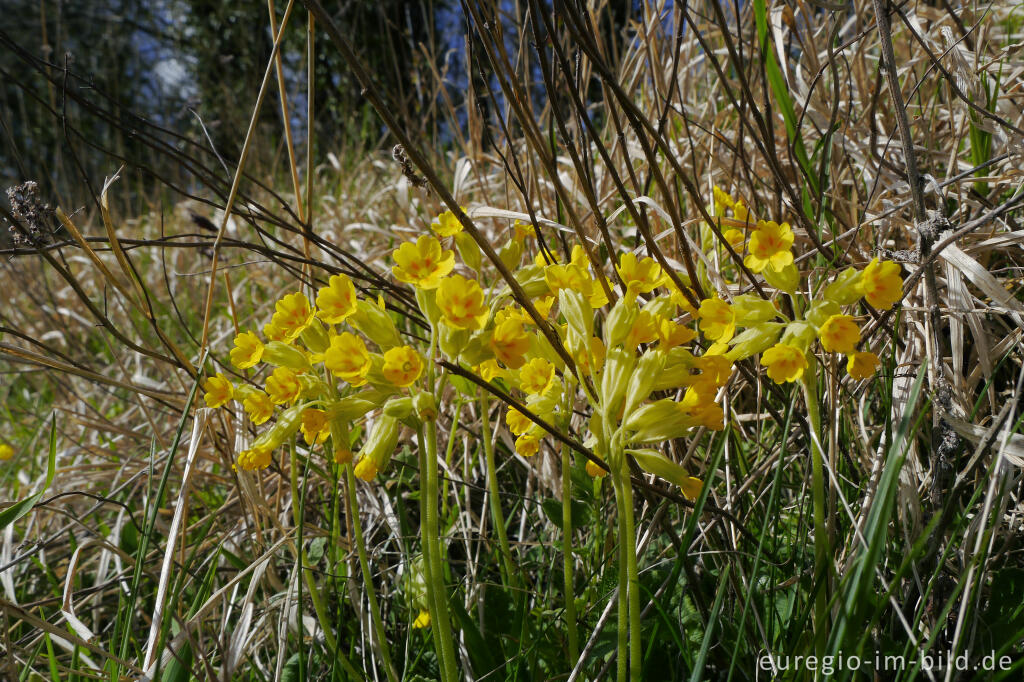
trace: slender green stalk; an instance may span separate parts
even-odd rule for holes
[[[815,578],[822,583],[814,587],[816,591],[814,612],[815,652],[820,656],[824,654],[828,636],[828,612],[830,573],[829,560],[830,544],[826,522],[825,481],[823,465],[824,454],[820,444],[820,405],[813,376],[805,372],[802,384],[807,405],[807,414],[812,436],[811,441],[813,521],[815,553]]]
[[[356,479],[353,472],[353,468],[350,463],[344,467],[346,476],[349,510],[364,586],[366,590],[371,614],[373,621],[375,638],[378,649],[378,654],[383,662],[389,682],[398,682],[398,677],[390,653],[374,587],[361,526],[356,489]]]
[[[631,483],[627,477],[622,483],[623,514],[625,521],[623,536],[627,549],[626,555],[627,559],[629,613],[630,623],[630,678],[635,681],[640,679],[642,658],[642,639],[640,596],[638,571],[637,538],[636,534]]]
[[[448,682],[446,675],[446,668],[443,664],[443,649],[439,627],[436,624],[440,619],[433,579],[432,575],[431,546],[424,535],[422,546],[424,580],[426,588],[427,607],[430,615],[432,625],[430,631],[443,681]],[[428,467],[424,433],[424,429],[420,428],[417,432],[419,458],[420,478],[420,493],[419,498],[421,533],[423,532],[427,515],[428,495],[425,472]]]
[[[515,580],[514,563],[507,536],[506,525],[502,510],[493,445],[491,439],[488,402],[486,393],[481,392],[479,400],[481,413],[481,435],[486,461],[488,496],[493,525],[497,533],[502,560],[503,580],[506,585],[512,584]]]
[[[612,479],[616,502],[619,531],[618,590],[617,603],[617,681],[624,682],[629,678],[629,654],[630,650],[628,592],[629,579],[627,554],[629,551],[624,533],[625,520],[624,515],[623,487],[618,474],[613,468]]]
[[[571,468],[572,460],[569,448],[563,444],[561,448],[562,490],[563,561],[563,577],[565,600],[565,615],[568,633],[568,640],[570,667],[574,666],[579,657],[579,640],[575,599],[573,564],[573,543],[571,500],[572,502]]]
[[[620,555],[625,561],[627,583],[629,650],[629,678],[634,682],[640,679],[641,673],[642,640],[637,551],[632,491],[630,481],[616,474],[620,541]],[[622,604],[622,587],[620,583],[619,600]]]
[[[446,680],[453,682],[458,679],[450,620],[447,605],[447,596],[444,583],[441,557],[442,553],[439,537],[438,502],[438,478],[437,433],[436,422],[428,421],[424,427],[425,433],[424,437],[426,448],[425,470],[420,473],[425,482],[425,518],[421,521],[424,545],[430,548],[428,558],[430,565],[427,584],[429,592],[433,592],[436,611],[436,619],[432,616],[432,626],[438,630],[441,646],[441,654]]]

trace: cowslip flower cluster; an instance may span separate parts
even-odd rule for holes
[[[539,419],[556,428],[566,428],[581,393],[590,399],[593,417],[589,437],[605,458],[613,448],[619,465],[625,448],[666,437],[654,432],[652,422],[665,419],[664,414],[634,417],[654,393],[677,396],[660,398],[660,410],[672,405],[673,438],[697,427],[723,428],[722,409],[715,403],[718,389],[729,379],[731,364],[724,358],[695,357],[686,347],[697,333],[680,322],[680,314],[694,311],[670,285],[661,267],[651,258],[629,253],[620,255],[613,274],[594,267],[581,245],[575,244],[567,261],[538,249],[531,265],[521,266],[521,259],[537,234],[531,226],[516,222],[507,243],[498,250],[500,259],[513,270],[534,311],[525,310],[502,282],[490,285],[479,262],[465,256],[475,253],[455,216],[445,212],[431,225],[432,232],[400,245],[392,254],[394,278],[413,287],[419,308],[435,331],[439,355],[490,382],[498,382]],[[504,421],[514,439],[515,453],[530,458],[540,453],[548,435],[543,428],[514,407],[508,407]],[[656,466],[662,476],[688,487],[683,492],[693,493],[694,483],[678,466],[660,454],[665,462]],[[613,429],[607,434],[594,426],[606,420]],[[560,348],[552,345],[552,331]],[[590,466],[594,475],[604,471]],[[348,357],[361,357],[355,350]]]
[[[787,223],[758,220],[746,243],[744,265],[765,278],[766,283],[794,299],[795,316],[791,319],[770,302],[753,295],[738,295],[728,302],[717,296],[703,300],[698,311],[699,327],[707,339],[713,341],[712,352],[719,352],[734,362],[759,354],[770,379],[778,383],[800,381],[812,363],[811,346],[817,340],[824,352],[845,355],[847,372],[855,381],[872,377],[881,362],[873,352],[857,349],[861,343],[861,331],[855,317],[843,311],[862,300],[878,309],[890,309],[902,296],[902,281],[899,264],[874,258],[864,269],[847,268],[822,290],[820,297],[810,300],[796,294],[800,276],[796,269],[792,252],[794,233]],[[716,213],[739,203],[716,186],[715,191]],[[741,210],[748,221],[752,219],[745,207]]]
[[[205,404],[212,409],[239,402],[254,426],[271,425],[257,436],[250,447],[237,454],[236,467],[247,471],[268,468],[277,449],[299,435],[308,447],[323,446],[339,465],[355,460],[355,474],[369,480],[385,468],[397,443],[401,424],[414,425],[420,414],[414,409],[401,409],[419,395],[418,380],[422,377],[426,360],[417,349],[402,342],[400,333],[381,301],[361,300],[351,279],[343,274],[333,275],[312,300],[301,292],[291,292],[277,301],[271,321],[262,328],[262,337],[250,329],[237,334],[228,357],[237,370],[257,369],[262,380],[234,383],[221,372],[207,378],[203,384]],[[444,255],[432,251],[430,243],[423,243],[422,254],[435,260],[432,267],[407,272],[408,276],[428,285],[446,265]],[[357,454],[353,454],[350,433],[365,419],[368,435]],[[399,403],[400,417],[390,415]],[[425,409],[429,401],[418,401]]]

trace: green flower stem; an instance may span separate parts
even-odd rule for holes
[[[439,627],[436,623],[439,619],[439,614],[432,576],[431,545],[427,543],[425,533],[422,545],[424,583],[426,591],[427,608],[430,614],[432,625],[430,629],[440,671],[444,682],[450,682],[446,676],[446,668],[443,664],[443,649]],[[427,453],[424,437],[424,429],[420,427],[417,431],[420,477],[420,491],[419,500],[421,527],[421,534],[425,526],[425,520],[427,516],[428,501],[426,477],[425,473],[428,467],[427,460]]]
[[[640,680],[641,672],[642,641],[641,618],[635,524],[631,484],[629,479],[616,474],[618,485],[618,498],[621,554],[624,558],[626,566],[629,630],[629,679],[634,682]],[[619,601],[622,601],[622,588],[620,583]]]
[[[507,536],[506,524],[502,511],[493,445],[491,439],[491,433],[489,417],[489,408],[486,393],[481,392],[479,399],[481,415],[481,437],[485,454],[489,503],[493,524],[497,533],[502,560],[503,580],[506,585],[512,584],[515,580],[514,563]]]
[[[425,500],[425,516],[421,521],[424,546],[430,548],[426,558],[429,566],[427,573],[428,594],[433,593],[432,599],[435,611],[431,616],[432,627],[437,628],[441,646],[441,658],[446,681],[455,682],[458,678],[443,572],[441,543],[439,538],[438,501],[438,477],[437,432],[436,422],[429,420],[421,430],[426,432],[420,439],[420,447],[422,452],[424,443],[426,447],[424,469],[421,473],[423,484],[422,494]]]
[[[573,547],[572,518],[571,503],[572,499],[571,472],[572,459],[569,448],[563,444],[561,448],[562,490],[563,561],[563,576],[565,599],[565,615],[568,633],[569,658],[571,666],[575,666],[579,656],[579,638],[577,626],[577,614],[575,602],[575,597],[573,563]]]
[[[828,531],[826,527],[825,484],[823,464],[824,453],[821,448],[819,437],[821,425],[819,399],[813,377],[806,370],[802,381],[811,433],[812,485],[813,519],[815,554],[815,577],[823,582],[816,590],[814,614],[815,650],[817,655],[823,655],[828,635],[828,606],[830,594],[830,545]]]
[[[356,480],[351,463],[344,467],[346,476],[349,511],[365,589],[367,593],[378,653],[383,663],[389,682],[398,682],[398,677],[391,657],[376,595],[362,531],[356,489]]]
[[[613,465],[612,480],[616,502],[619,538],[618,584],[617,607],[617,682],[625,682],[630,676],[630,664],[629,657],[630,645],[628,592],[629,578],[627,554],[629,550],[626,541],[624,529],[626,524],[622,486],[618,473],[614,471]]]

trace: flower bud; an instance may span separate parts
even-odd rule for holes
[[[347,424],[363,416],[372,410],[381,406],[386,398],[374,391],[365,391],[358,394],[345,397],[335,401],[326,402],[324,408],[330,421]]]
[[[603,413],[607,419],[614,419],[618,414],[620,405],[626,392],[631,374],[635,365],[635,356],[632,351],[627,351],[620,348],[611,348],[608,353],[604,370],[601,379],[601,401]]]
[[[805,320],[815,327],[816,329],[820,329],[829,318],[841,312],[838,304],[828,299],[823,301],[817,301],[810,306],[804,316]]]
[[[357,303],[357,312],[349,318],[350,324],[370,339],[383,350],[402,345],[398,331],[392,319],[385,308],[382,296],[376,304],[361,298]]]
[[[373,479],[379,471],[383,470],[388,464],[397,444],[399,433],[399,421],[385,414],[380,417],[373,426],[369,435],[359,453],[360,457],[355,470],[356,476],[364,480],[369,481]]]
[[[436,289],[424,289],[416,286],[415,291],[415,295],[418,307],[427,319],[431,326],[436,327],[441,317],[441,311],[436,302]]]
[[[465,231],[461,231],[454,236],[455,245],[463,261],[468,267],[476,272],[480,272],[481,260],[481,255],[480,248],[473,237]]]
[[[853,304],[864,294],[861,287],[862,277],[862,271],[850,267],[840,273],[834,282],[825,287],[823,294],[825,299],[831,301],[840,306]]]
[[[276,367],[285,367],[297,372],[304,372],[310,368],[310,364],[306,355],[299,349],[280,341],[269,341],[265,346],[264,352],[262,358],[263,361]]]
[[[460,356],[469,344],[471,335],[469,330],[455,328],[445,324],[438,326],[438,345],[443,354],[449,359],[454,360]]]
[[[634,432],[633,436],[629,438],[629,442],[641,443],[646,442],[657,442],[671,440],[683,436],[692,428],[693,424],[682,412],[678,403],[671,399],[662,399],[641,407],[628,416],[623,425],[625,430]]]
[[[798,321],[788,324],[780,339],[779,343],[796,347],[805,352],[809,346],[817,337],[815,329],[812,325],[802,321]]]
[[[431,393],[420,391],[413,398],[413,406],[417,416],[424,422],[428,422],[435,421],[438,415],[438,410],[435,397]]]
[[[772,301],[763,299],[750,293],[734,297],[732,305],[735,323],[740,326],[750,327],[760,323],[769,321],[778,316],[779,312]]]
[[[322,324],[314,318],[312,322],[301,332],[300,337],[302,341],[311,352],[318,353],[323,353],[329,345],[330,340],[326,330]]]
[[[605,345],[609,350],[622,343],[630,331],[639,313],[635,301],[629,301],[624,297],[619,299],[608,314],[604,327],[604,337]]]
[[[593,314],[588,304],[580,293],[563,287],[558,293],[559,307],[569,326],[576,334],[583,338],[590,338],[593,334]]]
[[[795,295],[800,279],[799,273],[795,265],[791,263],[777,272],[770,267],[765,268],[761,273],[769,285],[779,290],[791,295]]]
[[[684,468],[668,459],[658,450],[646,449],[629,449],[625,451],[633,456],[642,469],[666,480],[680,487],[685,497],[692,501],[698,496],[703,485],[701,480],[690,476]]]
[[[666,295],[662,295],[654,298],[643,305],[642,311],[647,312],[653,317],[671,319],[675,317],[676,306],[671,297]]]
[[[536,265],[533,265],[517,270],[514,276],[526,294],[531,300],[549,294],[549,289],[545,277],[545,273],[543,267]],[[502,295],[510,293],[510,290],[506,288],[502,291]]]
[[[736,362],[758,354],[769,348],[776,343],[785,325],[777,322],[765,322],[745,330],[732,340],[732,348],[724,354],[729,360]]]
[[[518,240],[511,239],[504,244],[498,252],[499,258],[506,267],[514,270],[520,262],[523,250],[523,242]]]
[[[630,376],[625,397],[625,404],[623,412],[625,418],[650,395],[653,386],[666,365],[666,356],[664,352],[652,350],[644,353],[637,364],[635,371]]]
[[[301,416],[306,406],[302,404],[298,404],[281,412],[272,428],[261,435],[253,442],[253,449],[260,449],[273,450],[279,447],[289,438],[297,432],[301,424]]]
[[[388,400],[384,405],[383,410],[384,414],[390,417],[400,420],[404,419],[413,413],[413,399],[408,396],[403,396]]]

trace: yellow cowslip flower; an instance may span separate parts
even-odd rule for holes
[[[275,305],[275,311],[270,323],[283,334],[285,342],[293,342],[312,321],[314,316],[314,311],[307,297],[298,291],[282,297]]]
[[[627,287],[628,293],[634,296],[639,293],[649,293],[659,286],[664,278],[661,266],[652,257],[645,257],[639,261],[634,253],[625,253],[620,256],[618,271],[620,276]]]
[[[744,232],[738,229],[732,228],[727,230],[723,234],[723,236],[729,244],[735,248],[741,245],[745,240]]]
[[[820,328],[819,335],[822,346],[826,351],[848,354],[853,352],[856,346],[860,341],[860,330],[853,317],[848,315],[831,315]]]
[[[320,409],[308,408],[302,412],[300,428],[305,441],[309,445],[323,443],[330,434],[330,425],[325,411]]]
[[[453,236],[463,230],[462,224],[459,220],[455,213],[450,210],[444,210],[431,225],[431,229],[437,234],[442,237],[446,237]],[[465,207],[461,210],[465,213]]]
[[[872,352],[852,352],[847,357],[847,371],[853,379],[858,380],[871,378],[875,373],[880,363],[879,357]]]
[[[204,382],[203,387],[205,392],[204,399],[208,407],[213,408],[217,408],[226,404],[232,400],[234,394],[234,390],[230,381],[221,373],[217,373],[215,376],[207,378]]]
[[[529,430],[534,424],[531,420],[520,412],[515,408],[510,406],[507,411],[506,418],[506,423],[510,431],[517,436]]]
[[[552,295],[557,296],[559,290],[564,288],[579,292],[588,298],[592,291],[592,281],[585,269],[572,263],[565,265],[550,265],[545,267],[545,280]]]
[[[897,263],[890,261],[880,261],[875,257],[865,268],[861,280],[861,288],[867,302],[876,308],[883,309],[888,309],[901,299],[903,283],[900,273],[900,267]]]
[[[687,423],[693,426],[701,426],[710,430],[720,431],[724,429],[724,411],[714,400],[714,392],[706,393],[696,386],[687,389],[682,401],[678,405],[679,409],[683,414]]]
[[[9,445],[5,443],[0,443],[0,461],[6,461],[12,459],[14,455],[14,449]]]
[[[265,390],[273,404],[285,404],[295,402],[299,397],[302,387],[299,377],[295,372],[285,367],[277,367],[267,380]]]
[[[235,336],[234,341],[234,347],[230,352],[230,358],[233,365],[240,369],[245,369],[250,368],[259,363],[263,355],[264,349],[264,345],[257,335],[250,331],[245,331]]]
[[[794,235],[788,223],[779,224],[773,221],[766,221],[760,220],[751,235],[748,244],[749,253],[744,260],[744,264],[755,273],[759,273],[768,267],[777,272],[794,262],[793,254],[790,250],[794,241]]]
[[[274,404],[266,393],[262,391],[253,390],[243,399],[243,406],[254,425],[259,425],[268,421],[273,414]]]
[[[510,318],[495,326],[490,339],[489,346],[499,361],[506,366],[512,369],[519,369],[524,363],[524,356],[530,347],[530,338],[524,330],[522,322],[517,319]]]
[[[536,231],[533,225],[517,219],[513,224],[514,235],[516,240],[521,241],[525,241],[527,238],[536,237]]]
[[[696,335],[694,331],[688,327],[681,325],[670,319],[665,317],[655,317],[656,330],[656,336],[659,343],[659,349],[666,351],[686,343],[694,339]]]
[[[543,318],[547,318],[555,301],[555,297],[550,295],[541,297],[533,301],[533,304],[539,315]],[[533,324],[533,320],[529,315],[524,313],[528,324]]]
[[[695,365],[701,372],[701,377],[715,388],[723,386],[727,383],[732,373],[732,361],[724,355],[707,352],[695,360]]]
[[[431,622],[429,611],[421,608],[418,614],[412,625],[413,629],[423,629],[429,627]]]
[[[238,468],[250,471],[267,468],[270,464],[272,460],[272,450],[264,447],[253,447],[238,454],[237,461]]]
[[[355,465],[353,472],[356,477],[367,482],[372,482],[378,473],[378,468],[376,464],[371,458],[364,456]]]
[[[354,387],[360,386],[366,383],[366,377],[371,367],[372,361],[365,344],[361,338],[349,332],[344,332],[331,338],[329,348],[324,353],[324,365],[331,372]]]
[[[421,376],[424,366],[423,360],[419,353],[409,346],[401,346],[390,349],[384,353],[384,361],[382,372],[386,380],[397,387],[408,387]]]
[[[630,328],[623,343],[626,348],[634,349],[642,343],[651,343],[657,339],[657,321],[654,316],[644,310],[639,312]]]
[[[507,378],[508,372],[498,364],[496,360],[492,358],[483,362],[473,369],[479,377],[490,383],[494,379],[499,377],[503,378]]]
[[[441,279],[449,274],[454,267],[455,258],[452,250],[442,250],[440,242],[431,235],[421,235],[416,242],[405,242],[391,254],[396,264],[392,268],[393,275],[400,281],[411,284],[420,289],[435,289],[439,286]]]
[[[350,278],[343,274],[337,274],[330,278],[327,286],[320,288],[316,297],[317,317],[329,324],[340,324],[357,311],[357,297],[355,288]]]
[[[285,334],[283,330],[271,322],[269,322],[263,326],[262,330],[264,335],[269,341],[288,342]]]
[[[781,384],[787,382],[795,381],[800,379],[808,365],[804,351],[797,347],[786,344],[779,343],[765,351],[762,355],[762,362],[767,368],[768,376],[777,383]]]
[[[442,314],[442,322],[455,329],[474,330],[482,328],[486,320],[488,313],[484,300],[484,293],[479,284],[475,281],[456,274],[441,280],[436,297],[437,304]]]
[[[598,478],[606,476],[608,472],[594,461],[587,459],[585,466],[586,473],[593,478]]]
[[[532,432],[527,432],[520,435],[515,442],[515,448],[517,453],[524,457],[530,457],[535,455],[539,452],[540,444],[540,438]]]
[[[670,284],[671,293],[670,298],[671,302],[695,318],[698,313],[697,309],[693,307],[686,295],[672,284]],[[686,290],[696,298],[695,293],[687,287]]]
[[[520,388],[526,393],[532,395],[543,395],[553,386],[555,379],[555,366],[543,358],[534,358],[523,365],[519,371]]]
[[[723,343],[728,342],[735,335],[735,317],[731,306],[716,295],[715,298],[702,300],[698,314],[700,319],[699,327],[709,339]]]
[[[715,185],[713,187],[713,198],[716,216],[720,216],[724,215],[726,209],[730,209],[734,207],[735,203],[731,195],[723,190],[719,186]]]

